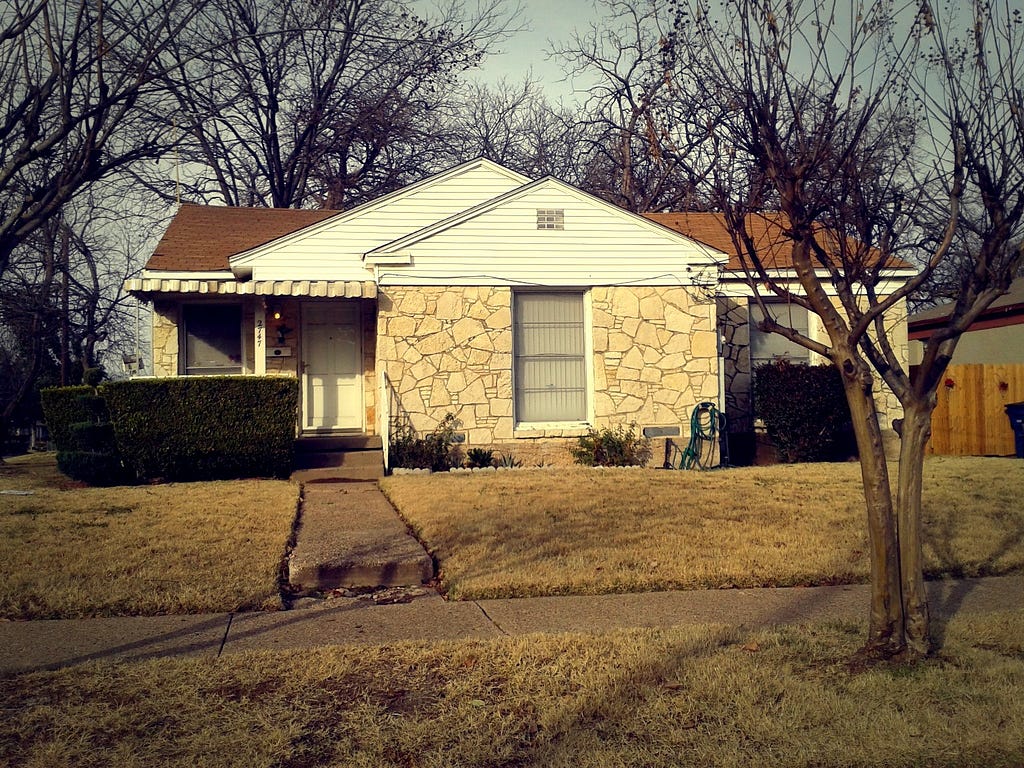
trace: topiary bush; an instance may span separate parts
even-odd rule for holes
[[[389,442],[389,468],[429,469],[436,472],[441,472],[460,465],[461,457],[455,445],[457,430],[459,423],[454,414],[448,412],[433,432],[421,437],[409,426],[398,429],[392,436]]]
[[[51,441],[58,452],[71,450],[71,424],[86,422],[90,420],[90,412],[80,399],[85,396],[95,394],[92,386],[69,386],[67,387],[51,387],[40,390],[40,398],[44,419],[47,425]]]
[[[113,422],[116,439],[126,466],[142,480],[186,481],[265,476],[286,477],[292,472],[298,408],[298,382],[294,378],[226,376],[141,379],[106,383],[101,389]]]
[[[577,463],[586,466],[644,466],[651,458],[650,441],[636,433],[634,424],[627,429],[620,425],[613,429],[607,428],[601,430],[589,429],[586,435],[578,438],[578,445],[569,450]]]
[[[89,385],[45,389],[41,392],[44,414],[53,441],[57,449],[57,463],[59,470],[70,478],[95,486],[113,486],[131,482],[134,478],[125,468],[120,455],[104,399],[98,392],[95,384],[102,380],[102,369],[88,369],[85,377]]]
[[[754,369],[754,395],[755,413],[764,423],[767,433],[783,462],[799,462],[841,460],[856,454],[856,445],[852,438],[851,419],[840,374],[831,364],[813,366],[782,361],[763,364]]]

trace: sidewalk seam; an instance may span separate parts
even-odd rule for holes
[[[233,621],[233,613],[228,613],[228,619],[218,651],[217,655],[218,659],[222,654],[227,641],[229,632]]]
[[[506,630],[491,617],[479,602],[473,600],[473,603],[481,612],[487,621],[499,631],[503,635],[508,636],[509,634]]]

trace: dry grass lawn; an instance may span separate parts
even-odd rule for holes
[[[208,612],[280,607],[278,572],[296,512],[297,488],[289,482],[254,480],[107,488],[80,488],[57,472],[52,453],[7,459],[0,467],[0,491],[32,491],[31,495],[0,494],[0,618],[27,619]]]
[[[93,665],[0,680],[0,752],[9,766],[203,766],[209,768],[233,766],[472,767],[608,768],[614,766],[840,766],[998,768],[1024,765],[1024,709],[1019,704],[1024,678],[1024,612],[956,620],[947,627],[943,654],[913,668],[849,673],[843,662],[863,641],[864,627],[841,625],[790,627],[752,633],[713,627],[629,631],[600,636],[535,636],[442,644],[406,644],[380,648],[327,648],[285,653],[264,652],[209,660],[163,660],[134,665]]]
[[[443,586],[451,597],[465,599],[561,594],[584,594],[682,588],[785,586],[867,582],[869,575],[865,515],[858,463],[839,463],[740,468],[706,473],[650,470],[570,470],[389,477],[381,483],[387,495],[440,562]],[[996,575],[1024,569],[1024,460],[934,457],[926,462],[924,506],[927,572],[930,577]]]

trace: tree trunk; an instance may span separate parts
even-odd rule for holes
[[[899,550],[890,482],[880,427],[872,393],[873,379],[867,367],[851,355],[838,360],[858,448],[867,513],[871,562],[871,606],[868,639],[862,653],[869,656],[892,657],[905,649],[903,609],[900,599]]]
[[[935,405],[931,403],[913,404],[906,408],[902,430],[896,507],[900,564],[900,575],[907,653],[914,656],[925,656],[931,649],[928,606],[923,573],[922,528],[922,495],[924,452],[931,433],[931,415]]]

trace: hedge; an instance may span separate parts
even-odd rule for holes
[[[53,387],[40,390],[40,397],[44,418],[48,428],[50,439],[58,451],[72,450],[72,438],[71,425],[90,421],[91,413],[81,399],[94,393],[93,386],[69,386],[67,387]]]
[[[158,379],[138,379],[107,383],[99,389],[107,403],[119,450],[126,466],[142,480],[184,481],[260,476],[287,477],[292,471],[298,400],[298,382],[294,378],[228,377],[189,377]]]
[[[754,395],[755,413],[764,423],[769,437],[784,462],[843,460],[856,454],[856,445],[852,438],[851,420],[840,374],[833,365],[813,366],[783,362],[761,364],[754,369]]]

